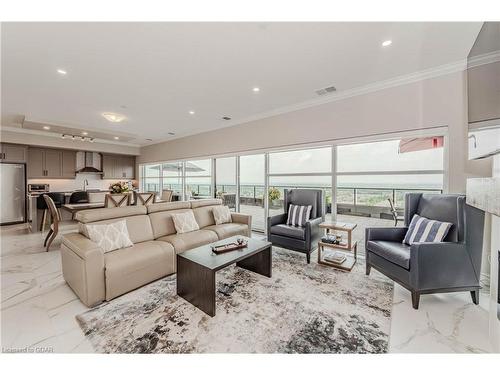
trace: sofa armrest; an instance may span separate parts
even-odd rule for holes
[[[62,269],[64,279],[86,306],[94,306],[105,300],[105,267],[104,254],[101,248],[95,243],[79,233],[71,233],[63,236],[61,250]]]
[[[305,230],[306,244],[307,242],[309,248],[312,249],[314,244],[311,242],[318,241],[321,236],[321,229],[318,225],[323,222],[323,218],[322,217],[318,217],[318,218],[308,220],[305,224]]]
[[[89,239],[83,235],[79,233],[72,233],[66,234],[62,237],[62,243],[71,250],[82,259],[86,259],[93,255],[93,253],[97,251],[103,256],[104,253],[97,244]]]
[[[278,215],[268,217],[268,222],[269,226],[272,226],[280,224],[285,224],[286,222],[287,216],[288,218],[287,214],[283,213]]]
[[[252,216],[250,215],[238,213],[231,213],[232,222],[236,223],[245,224],[248,226],[248,231],[247,236],[251,238],[252,224]]]
[[[238,213],[231,213],[231,216],[232,222],[237,223],[246,224],[250,226],[251,226],[251,222],[252,216],[250,215]]]
[[[443,242],[430,242],[426,243],[415,243],[411,245],[410,256],[410,280],[413,286],[421,290],[429,289],[452,288],[479,286],[479,280],[480,270],[475,269],[466,247],[465,243]]]
[[[287,218],[287,214],[283,213],[278,215],[268,217],[267,220],[267,237],[268,241],[273,242],[270,240],[271,232],[271,228],[272,226],[285,223]]]
[[[385,241],[398,242],[402,242],[405,236],[408,229],[407,227],[391,227],[393,228],[385,227],[376,227],[372,228],[365,228],[365,246],[368,241],[373,240]]]

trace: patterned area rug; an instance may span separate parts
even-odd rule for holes
[[[369,277],[364,275],[364,265],[358,263],[350,274],[313,262],[307,266],[304,255],[273,247],[273,278],[269,278],[232,266],[217,273],[217,315],[211,318],[177,295],[175,275],[169,276],[90,310],[76,317],[82,328],[97,352],[110,353],[356,353],[382,353],[387,352],[393,291],[393,283],[373,272]]]

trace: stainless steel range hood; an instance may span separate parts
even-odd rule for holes
[[[78,173],[99,174],[103,174],[102,169],[102,158],[100,153],[94,152],[88,152],[78,151],[76,157],[76,172]]]

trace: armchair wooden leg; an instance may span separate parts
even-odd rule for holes
[[[480,304],[479,303],[479,290],[472,290],[474,291],[470,291],[473,303],[476,305]]]
[[[420,293],[413,291],[411,292],[412,300],[412,304],[414,309],[418,309],[419,307],[419,305]]]
[[[310,252],[307,252],[306,255],[307,263],[310,264],[310,260],[311,256],[310,257]]]

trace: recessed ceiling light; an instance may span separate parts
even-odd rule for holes
[[[57,72],[62,75],[66,75],[67,73],[68,72],[62,69],[57,69]]]
[[[88,136],[88,132],[84,131],[83,130],[82,135],[86,136],[87,134]]]
[[[119,123],[126,119],[127,118],[123,115],[115,113],[107,112],[105,113],[103,113],[102,116],[107,120],[111,122]]]
[[[392,40],[387,40],[383,42],[382,45],[384,47],[390,46],[392,44]]]
[[[196,112],[192,110],[190,111],[189,112],[190,115],[194,115],[195,113]]]
[[[260,90],[260,88],[259,87],[255,87],[251,90],[253,90],[253,92],[259,92]]]
[[[115,136],[114,138],[115,140],[119,140],[119,137]]]
[[[46,130],[50,130],[50,126],[43,126],[43,129]]]

